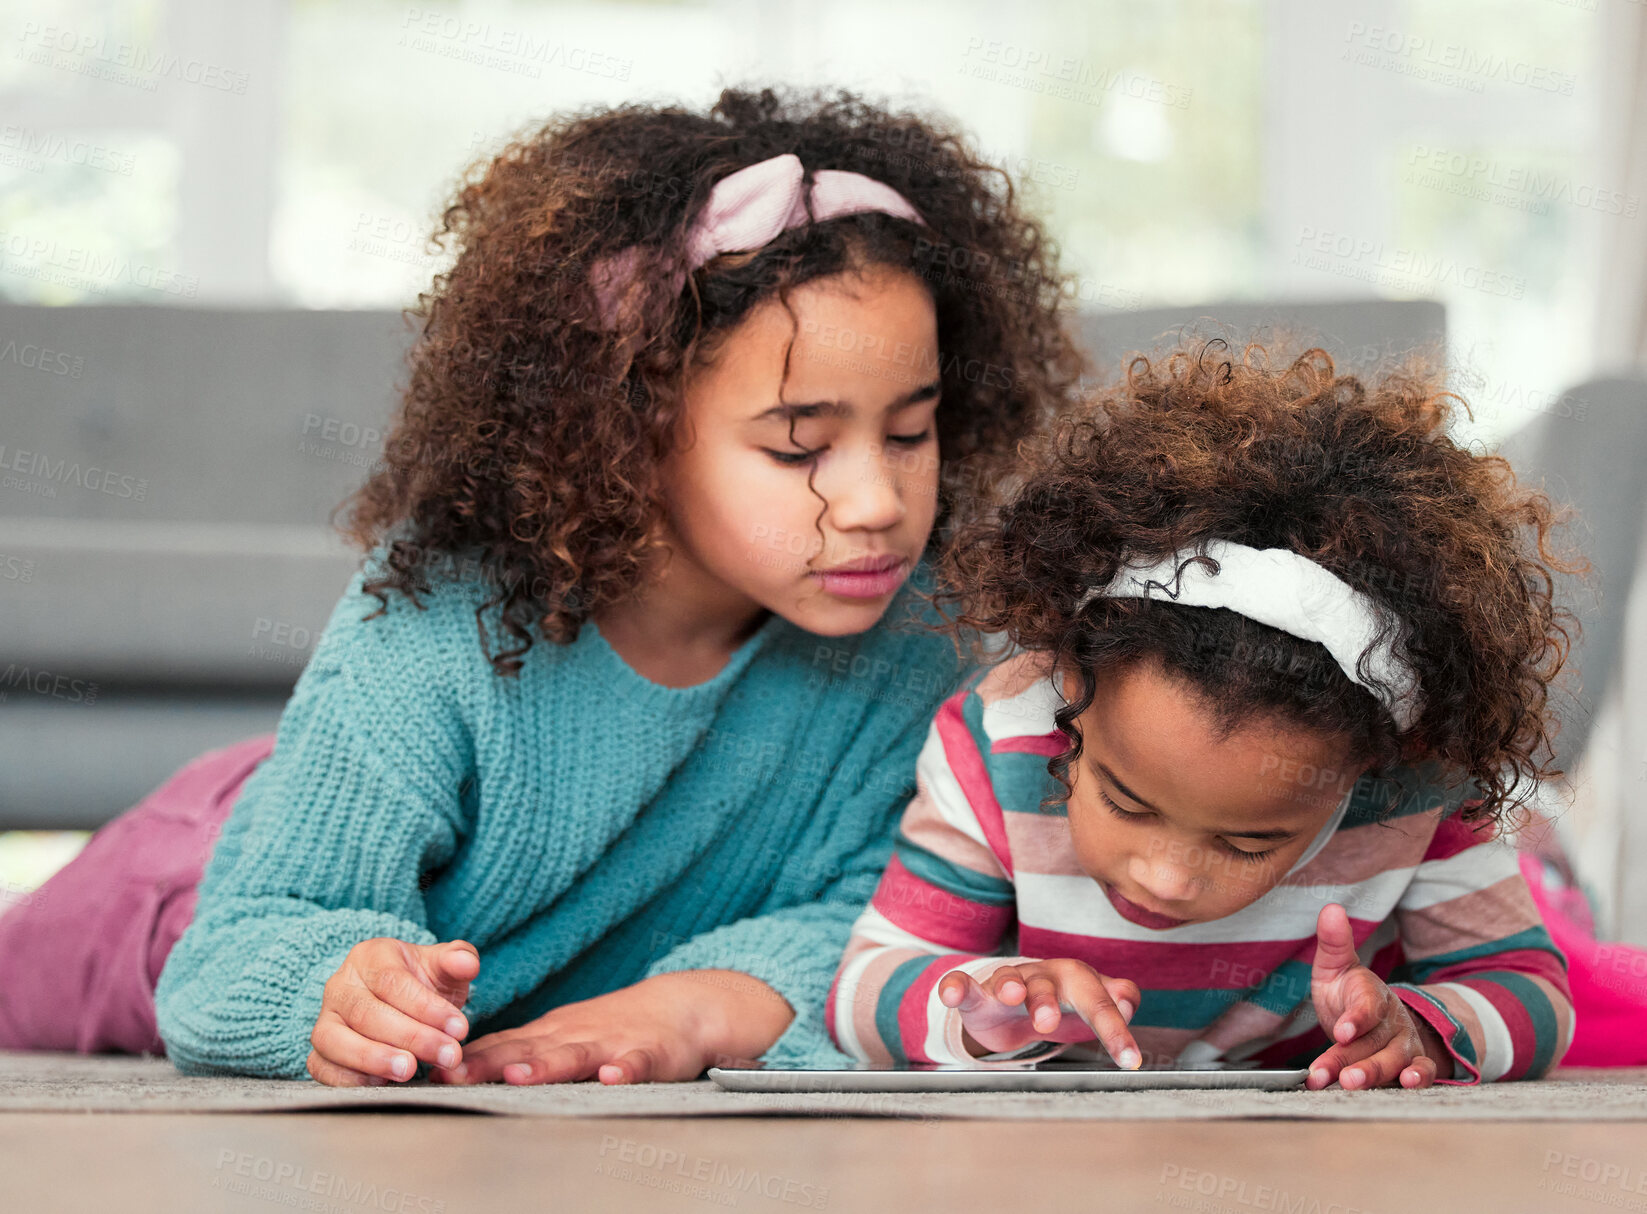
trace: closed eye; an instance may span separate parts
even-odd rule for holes
[[[778,463],[785,466],[797,466],[807,464],[827,448],[819,448],[807,450],[800,452],[783,452],[762,448],[762,450]]]
[[[1129,811],[1122,808],[1104,792],[1100,788],[1099,793],[1100,798],[1110,810],[1118,817],[1124,820],[1141,820],[1153,816],[1149,813],[1145,813]]]
[[[1129,811],[1121,808],[1102,788],[1098,788],[1098,795],[1110,812],[1116,817],[1126,821],[1137,821],[1156,816],[1152,813],[1142,813]],[[1260,851],[1247,851],[1235,846],[1224,839],[1219,839],[1219,845],[1227,854],[1249,861],[1256,862],[1273,854],[1279,848],[1271,848]]]
[[[784,452],[763,448],[762,450],[778,463],[785,466],[800,466],[808,463],[827,450],[827,445],[798,452]],[[929,427],[920,433],[911,435],[887,435],[887,442],[913,447],[922,445],[933,437],[933,429]]]

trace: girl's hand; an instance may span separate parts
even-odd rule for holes
[[[793,1019],[792,1007],[769,985],[738,971],[704,970],[661,974],[606,994],[557,1007],[523,1026],[487,1035],[470,1044],[457,1068],[430,1070],[431,1082],[466,1084],[503,1081],[513,1086],[598,1079],[607,1084],[693,1080],[708,1066],[735,1060],[754,1060],[767,1051]]]
[[[377,1085],[412,1078],[418,1059],[433,1065],[457,1065],[462,1057],[461,1041],[470,1028],[460,1009],[467,1000],[470,984],[479,972],[479,955],[473,945],[461,940],[424,946],[390,938],[373,938],[356,945],[324,987],[322,1006],[312,1034],[307,1070],[316,1081],[335,1086]]]
[[[938,983],[940,1001],[961,1013],[964,1034],[984,1052],[1014,1051],[1036,1040],[1071,1042],[1099,1039],[1119,1066],[1137,1070],[1143,1058],[1127,1026],[1141,999],[1139,988],[1130,980],[1105,977],[1083,962],[1072,959],[1053,959],[998,967],[981,984],[963,970],[950,970]],[[1076,1019],[1064,1020],[1063,1011],[1076,1012]]]
[[[1414,1014],[1392,990],[1358,959],[1346,910],[1331,902],[1318,915],[1316,952],[1312,970],[1311,993],[1320,1027],[1337,1043],[1315,1060],[1305,1086],[1312,1091],[1327,1087],[1336,1079],[1344,1089],[1375,1087],[1398,1081],[1405,1088],[1431,1087],[1437,1077],[1450,1078],[1454,1070],[1450,1054],[1436,1031]]]

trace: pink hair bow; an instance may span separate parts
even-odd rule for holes
[[[686,235],[687,268],[674,271],[670,277],[672,294],[679,294],[687,273],[720,254],[758,249],[785,231],[808,221],[802,192],[804,168],[797,154],[784,153],[740,169],[719,180]],[[884,183],[852,171],[821,169],[813,174],[811,197],[814,220],[819,221],[866,211],[878,211],[924,224],[920,214],[902,195]],[[590,272],[605,327],[614,328],[620,303],[634,280],[643,248],[636,245],[594,262]]]

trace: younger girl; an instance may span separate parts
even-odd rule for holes
[[[952,1062],[1037,1052],[1110,1055],[1124,1068],[1225,1059],[1310,1068],[1309,1088],[1537,1078],[1561,1059],[1575,1028],[1564,959],[1548,937],[1501,828],[1549,769],[1546,689],[1564,660],[1567,632],[1551,602],[1550,503],[1517,489],[1502,459],[1473,455],[1447,438],[1448,397],[1420,364],[1363,384],[1318,350],[1273,367],[1256,346],[1237,361],[1213,344],[1131,364],[1125,384],[1074,415],[1026,461],[1023,485],[997,519],[968,528],[953,551],[952,585],[967,588],[962,622],[1002,633],[1016,648],[945,701],[930,729],[891,861],[843,956],[825,1015],[836,1042],[860,1059]]]
[[[883,864],[926,720],[964,673],[951,642],[907,621],[932,548],[1000,453],[1065,395],[1083,368],[1060,328],[1060,285],[1040,230],[954,131],[844,95],[795,99],[727,90],[707,114],[635,105],[563,118],[514,143],[461,188],[442,221],[460,256],[423,299],[409,387],[381,466],[355,496],[349,535],[368,556],[333,612],[273,736],[208,754],[98,835],[29,905],[0,920],[0,1048],[163,1050],[187,1073],[239,1072],[354,1084],[408,1080],[421,1062],[446,1082],[689,1079],[717,1054],[787,1060],[834,1057],[819,1018],[834,964]],[[945,274],[958,247],[971,263],[1015,268],[1010,291]]]

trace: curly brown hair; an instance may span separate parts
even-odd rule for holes
[[[386,571],[365,586],[386,607],[385,589],[416,599],[431,566],[473,557],[498,592],[476,612],[483,650],[488,644],[480,613],[495,605],[518,648],[490,657],[500,675],[517,671],[535,625],[548,640],[570,643],[588,617],[631,596],[647,569],[666,507],[658,475],[682,412],[683,380],[758,303],[824,276],[890,265],[921,277],[935,304],[940,354],[940,501],[929,551],[967,511],[975,486],[990,484],[1019,436],[1037,431],[1069,398],[1089,366],[1060,323],[1071,280],[1057,272],[1055,247],[1019,202],[1008,173],[978,159],[947,119],[877,106],[847,91],[792,94],[726,89],[707,113],[633,104],[561,115],[467,170],[429,243],[455,242],[456,261],[406,313],[422,325],[409,355],[410,379],[377,469],[339,509],[351,511],[343,534],[366,552],[388,539]],[[756,252],[721,255],[692,273],[677,297],[664,286],[670,269],[684,266],[683,231],[717,181],[733,171],[781,153],[796,153],[809,174],[821,167],[857,171],[889,184],[916,206],[927,226],[879,213],[852,215],[790,229]],[[649,252],[648,268],[610,331],[601,324],[588,270],[599,260],[635,244]]]
[[[1348,738],[1352,757],[1374,771],[1401,763],[1437,763],[1449,779],[1461,776],[1476,785],[1462,817],[1502,821],[1508,809],[1524,803],[1533,781],[1555,775],[1548,689],[1565,661],[1576,620],[1554,602],[1554,574],[1580,571],[1550,551],[1551,529],[1563,520],[1545,495],[1519,488],[1504,458],[1471,452],[1447,434],[1459,396],[1445,389],[1437,357],[1425,351],[1389,362],[1366,379],[1339,372],[1327,352],[1313,347],[1288,362],[1251,343],[1237,357],[1224,339],[1183,343],[1161,357],[1133,356],[1122,381],[1098,390],[1025,454],[1022,483],[996,516],[962,526],[942,566],[944,586],[934,598],[953,622],[1000,634],[1016,646],[1053,655],[1052,669],[1076,673],[1083,694],[1055,714],[1072,747],[1047,767],[1069,794],[1068,766],[1082,753],[1077,720],[1093,702],[1099,674],[1149,662],[1198,691],[1224,735],[1258,719]],[[1325,647],[1227,610],[1100,595],[1077,611],[1085,587],[1110,581],[1126,553],[1157,559],[1212,538],[1304,554],[1389,610],[1420,680],[1423,712],[1404,735],[1370,690],[1348,678]]]

